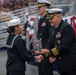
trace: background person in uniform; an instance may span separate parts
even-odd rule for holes
[[[7,31],[8,31],[9,34],[6,45],[7,49],[7,54],[8,56],[6,66],[7,71],[7,75],[25,75],[26,66],[25,61],[35,60],[34,59],[34,58],[31,53],[31,52],[28,51],[26,47],[25,41],[22,39],[20,35],[22,31],[22,26],[20,20],[20,18],[16,18],[11,20],[6,24],[8,24],[8,28],[9,27]]]
[[[48,41],[49,36],[49,32],[51,27],[49,22],[47,18],[46,20],[46,13],[45,9],[49,8],[51,4],[49,1],[45,0],[38,0],[37,5],[38,9],[38,13],[40,16],[40,17],[39,21],[38,26],[37,39],[41,40],[42,44],[42,48],[44,48],[46,45]],[[52,65],[49,61],[48,56],[44,61],[43,59],[41,63],[38,63],[38,69],[39,75],[53,75],[53,69]],[[38,55],[41,53],[38,51],[36,51],[35,54]]]
[[[72,27],[70,26],[72,25],[70,25],[66,22],[62,20],[62,16],[61,12],[62,14],[62,9],[56,8],[52,8],[54,9],[46,9],[46,10],[48,14],[47,15],[47,19],[48,17],[50,24],[51,22],[51,26],[53,26],[50,31],[50,34],[48,43],[45,49],[44,50],[43,48],[41,53],[46,54],[50,54],[50,56],[49,60],[51,63],[55,61],[56,61],[56,62],[58,66],[58,70],[60,74],[61,75],[76,75],[76,58],[75,60],[76,56],[76,42],[75,33]]]

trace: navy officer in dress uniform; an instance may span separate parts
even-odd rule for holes
[[[8,30],[9,35],[7,39],[6,45],[7,49],[7,54],[8,56],[6,65],[7,73],[6,75],[25,75],[26,66],[25,61],[35,60],[34,59],[36,58],[32,56],[31,52],[28,51],[26,47],[25,41],[22,39],[20,35],[22,31],[22,27],[21,23],[20,18],[15,18],[11,20],[7,23],[8,27],[7,32]]]
[[[47,19],[48,17],[50,24],[51,22],[51,26],[53,26],[51,29],[49,35],[50,33],[49,38],[49,40],[47,46],[46,45],[45,49],[40,50],[43,51],[40,53],[46,54],[44,55],[49,54],[50,54],[50,56],[49,60],[51,63],[55,61],[56,61],[56,62],[58,66],[58,71],[60,74],[61,75],[76,75],[76,40],[75,33],[73,29],[70,24],[69,24],[66,22],[62,20],[62,14],[61,14],[63,10],[58,8],[55,8],[51,9],[46,9],[47,13]]]
[[[49,8],[51,4],[52,3],[46,0],[38,0],[37,5],[38,11],[38,15],[39,13],[40,17],[39,21],[38,26],[37,39],[40,40],[41,40],[42,44],[42,48],[46,48],[45,47],[48,41],[49,37],[49,32],[51,27],[49,22],[47,18],[46,17],[46,13],[45,9]],[[48,56],[44,61],[43,59],[41,63],[38,63],[38,71],[39,75],[53,75],[53,69],[52,65],[49,61]],[[40,54],[40,52],[38,51],[36,51],[35,54]]]

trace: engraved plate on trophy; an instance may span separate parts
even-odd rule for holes
[[[34,40],[33,43],[33,47],[34,51],[41,51],[42,47],[41,40]]]

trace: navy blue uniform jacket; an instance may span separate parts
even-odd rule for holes
[[[50,53],[52,57],[56,57],[56,60],[58,67],[59,72],[61,73],[64,72],[62,73],[67,72],[74,70],[76,70],[76,42],[75,33],[72,27],[70,26],[72,25],[70,25],[64,21],[62,19],[61,21],[57,28],[52,27],[50,31],[49,41],[46,47],[46,48],[50,50]]]
[[[17,36],[17,37],[14,41],[12,47],[13,48],[9,48],[8,46],[7,51],[8,58],[7,56],[7,61],[6,65],[7,71],[25,71],[26,70],[26,66],[25,61],[33,60],[35,58],[27,51],[25,41],[20,37],[22,36]],[[10,34],[8,37],[7,41],[7,45],[11,46],[9,45],[11,45],[13,40],[16,35],[14,34]]]
[[[42,19],[39,20],[38,32],[37,33],[37,38],[41,40],[42,44],[43,49],[47,44],[49,37],[49,32],[51,27],[49,22],[46,18],[46,14]]]

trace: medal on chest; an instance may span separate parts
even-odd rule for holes
[[[56,35],[56,39],[57,38],[61,37],[61,33],[59,31]]]
[[[57,40],[57,44],[61,44],[61,40],[58,38],[61,38],[61,33],[59,31],[56,35]]]
[[[46,26],[46,23],[44,21],[41,26]]]

